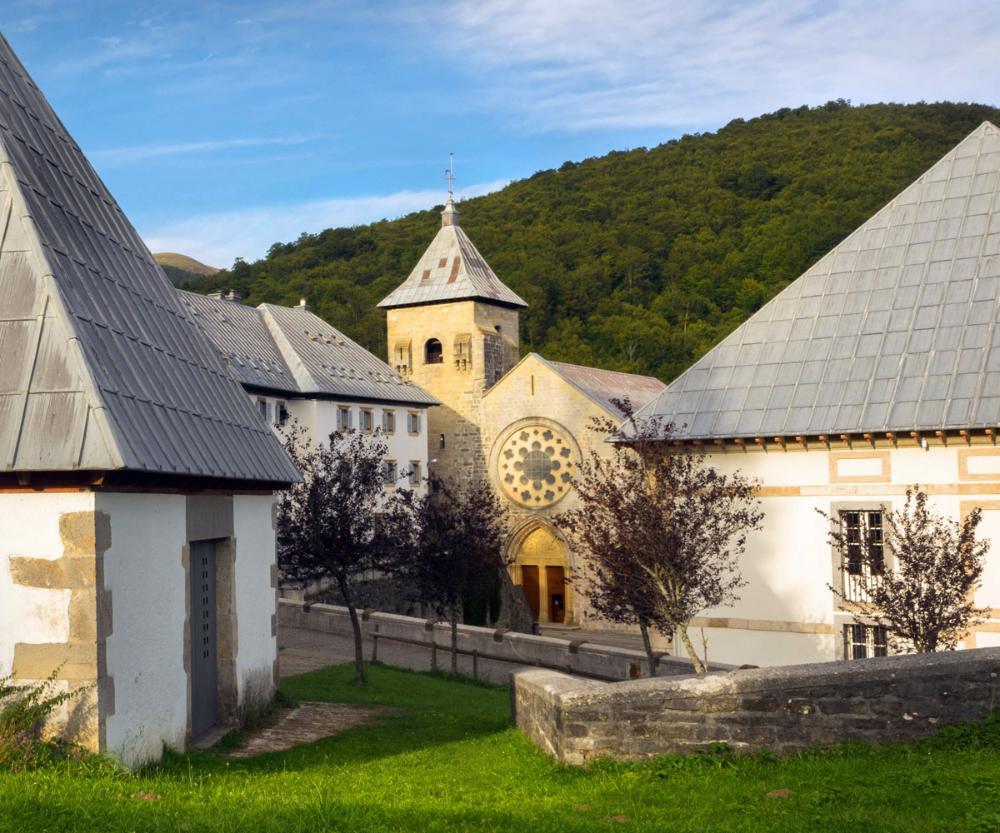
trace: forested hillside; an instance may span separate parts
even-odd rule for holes
[[[461,223],[500,278],[530,303],[521,325],[522,350],[540,352],[548,358],[651,374],[670,380],[932,164],[984,119],[1000,120],[999,110],[982,105],[940,104],[850,106],[837,101],[816,109],[787,109],[746,121],[737,119],[715,133],[685,136],[654,148],[615,152],[533,175],[493,194],[461,203]],[[262,301],[293,304],[304,295],[322,316],[380,355],[385,356],[384,313],[374,305],[407,276],[439,225],[438,208],[394,220],[306,235],[291,243],[276,243],[263,260],[235,265],[190,287],[200,291],[233,286],[253,305]]]

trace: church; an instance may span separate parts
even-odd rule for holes
[[[450,194],[442,215],[442,226],[406,280],[378,304],[387,311],[389,365],[400,374],[431,394],[441,404],[428,410],[429,474],[437,478],[468,482],[488,478],[507,505],[513,522],[507,545],[514,583],[521,586],[536,622],[545,625],[586,626],[598,624],[587,615],[587,601],[572,577],[579,572],[578,559],[551,522],[552,516],[575,505],[572,481],[579,461],[594,448],[609,448],[590,428],[594,418],[620,420],[623,416],[613,402],[628,399],[638,408],[648,403],[664,390],[664,384],[655,378],[549,361],[533,352],[519,359],[519,312],[528,305],[496,276],[459,224],[458,211]]]

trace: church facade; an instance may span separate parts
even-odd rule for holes
[[[498,278],[459,225],[457,209],[450,198],[442,214],[442,226],[408,278],[379,304],[387,310],[389,365],[442,403],[428,411],[429,474],[446,480],[471,482],[488,478],[507,505],[514,523],[507,544],[513,582],[522,587],[535,620],[544,625],[593,626],[580,585],[578,560],[552,522],[552,515],[574,506],[572,481],[577,464],[592,449],[608,449],[603,437],[590,430],[594,418],[620,420],[623,416],[614,403],[627,398],[639,408],[664,390],[664,384],[652,378],[548,361],[533,352],[520,359],[519,311],[528,305]]]

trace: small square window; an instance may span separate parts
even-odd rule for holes
[[[887,630],[884,626],[857,624],[844,625],[844,658],[848,660],[888,656]]]
[[[408,433],[412,435],[416,435],[420,433],[420,414],[416,412],[408,412],[407,419],[407,423]]]
[[[382,424],[383,432],[388,435],[394,434],[395,430],[395,412],[391,410],[383,410],[382,419]]]

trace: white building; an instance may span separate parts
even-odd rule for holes
[[[61,687],[80,691],[53,729],[132,764],[159,757],[164,744],[178,749],[216,723],[232,722],[271,699],[277,675],[275,534],[273,527],[273,491],[297,479],[297,472],[178,298],[151,254],[11,50],[0,36],[0,655],[0,675],[33,682],[54,675]]]
[[[305,302],[294,308],[262,303],[257,309],[243,304],[233,292],[208,296],[178,290],[179,297],[252,399],[266,421],[277,429],[290,420],[298,421],[313,441],[326,441],[335,430],[381,431],[388,449],[385,470],[386,486],[424,490],[428,468],[427,409],[437,403],[436,399],[310,311]]]
[[[749,582],[736,606],[710,611],[694,623],[704,628],[711,660],[735,663],[779,664],[866,656],[884,651],[883,636],[869,625],[859,627],[827,584],[851,591],[827,538],[829,524],[819,513],[883,512],[901,506],[906,488],[917,483],[932,496],[933,507],[957,520],[976,506],[984,510],[980,533],[994,542],[977,604],[990,610],[989,620],[968,634],[963,646],[1000,646],[1000,451],[995,442],[1000,419],[1000,130],[985,122],[935,165],[677,379],[639,415],[657,415],[675,424],[675,443],[709,449],[708,462],[725,472],[738,470],[763,482],[764,531],[751,536],[742,571]]]

